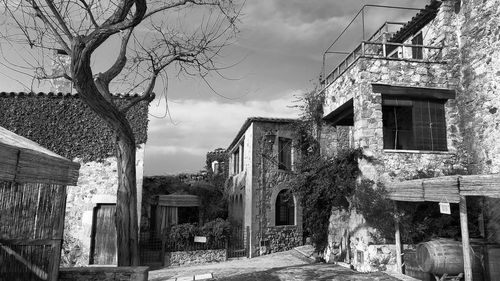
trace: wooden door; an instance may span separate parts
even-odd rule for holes
[[[117,258],[116,233],[115,218],[116,204],[99,204],[94,210],[91,243],[90,264],[113,265],[117,265]]]

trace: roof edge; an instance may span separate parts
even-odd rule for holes
[[[257,122],[279,123],[291,123],[299,121],[297,120],[299,119],[291,118],[284,118],[262,117],[248,117],[229,146],[228,147],[226,151],[230,151],[236,144],[243,135],[244,133],[252,123]]]

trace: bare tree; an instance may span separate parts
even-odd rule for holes
[[[216,62],[221,50],[230,43],[237,31],[235,24],[241,8],[231,0],[2,0],[4,13],[8,19],[1,32],[2,42],[13,46],[24,45],[31,54],[23,58],[23,66],[4,57],[4,65],[9,65],[18,71],[39,79],[63,78],[69,80],[87,105],[110,126],[116,137],[116,154],[118,165],[118,182],[116,218],[118,253],[118,266],[138,265],[138,227],[136,189],[135,152],[136,146],[133,132],[125,114],[131,107],[142,101],[151,101],[154,97],[153,90],[159,77],[166,74],[169,67],[188,75],[199,75],[203,80],[210,71],[217,71]],[[105,44],[113,44],[118,38],[116,59],[105,71],[95,71],[93,56]],[[133,99],[128,105],[119,107],[113,100],[111,92],[118,85],[127,85],[129,91],[143,91],[142,95]],[[59,67],[64,71],[54,72],[46,70],[50,65],[59,63],[52,54],[56,50],[64,50],[70,57],[70,68]]]

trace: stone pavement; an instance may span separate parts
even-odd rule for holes
[[[207,274],[212,274],[214,278],[209,280],[234,281],[267,280],[271,281],[286,280],[294,281],[297,280],[321,280],[344,281],[350,280],[361,281],[397,281],[399,280],[382,273],[361,273],[336,265],[320,263],[312,263],[311,259],[304,256],[304,248],[301,252],[294,250],[267,255],[251,259],[246,259],[230,260],[225,262],[209,264],[177,267],[171,267],[150,271],[149,276],[150,281],[167,281],[193,280],[195,276],[207,276]]]

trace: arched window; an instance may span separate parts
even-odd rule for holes
[[[276,199],[275,212],[275,223],[277,226],[282,225],[294,225],[295,221],[294,220],[294,213],[295,209],[293,196],[291,191],[289,189],[285,189],[280,191]]]

